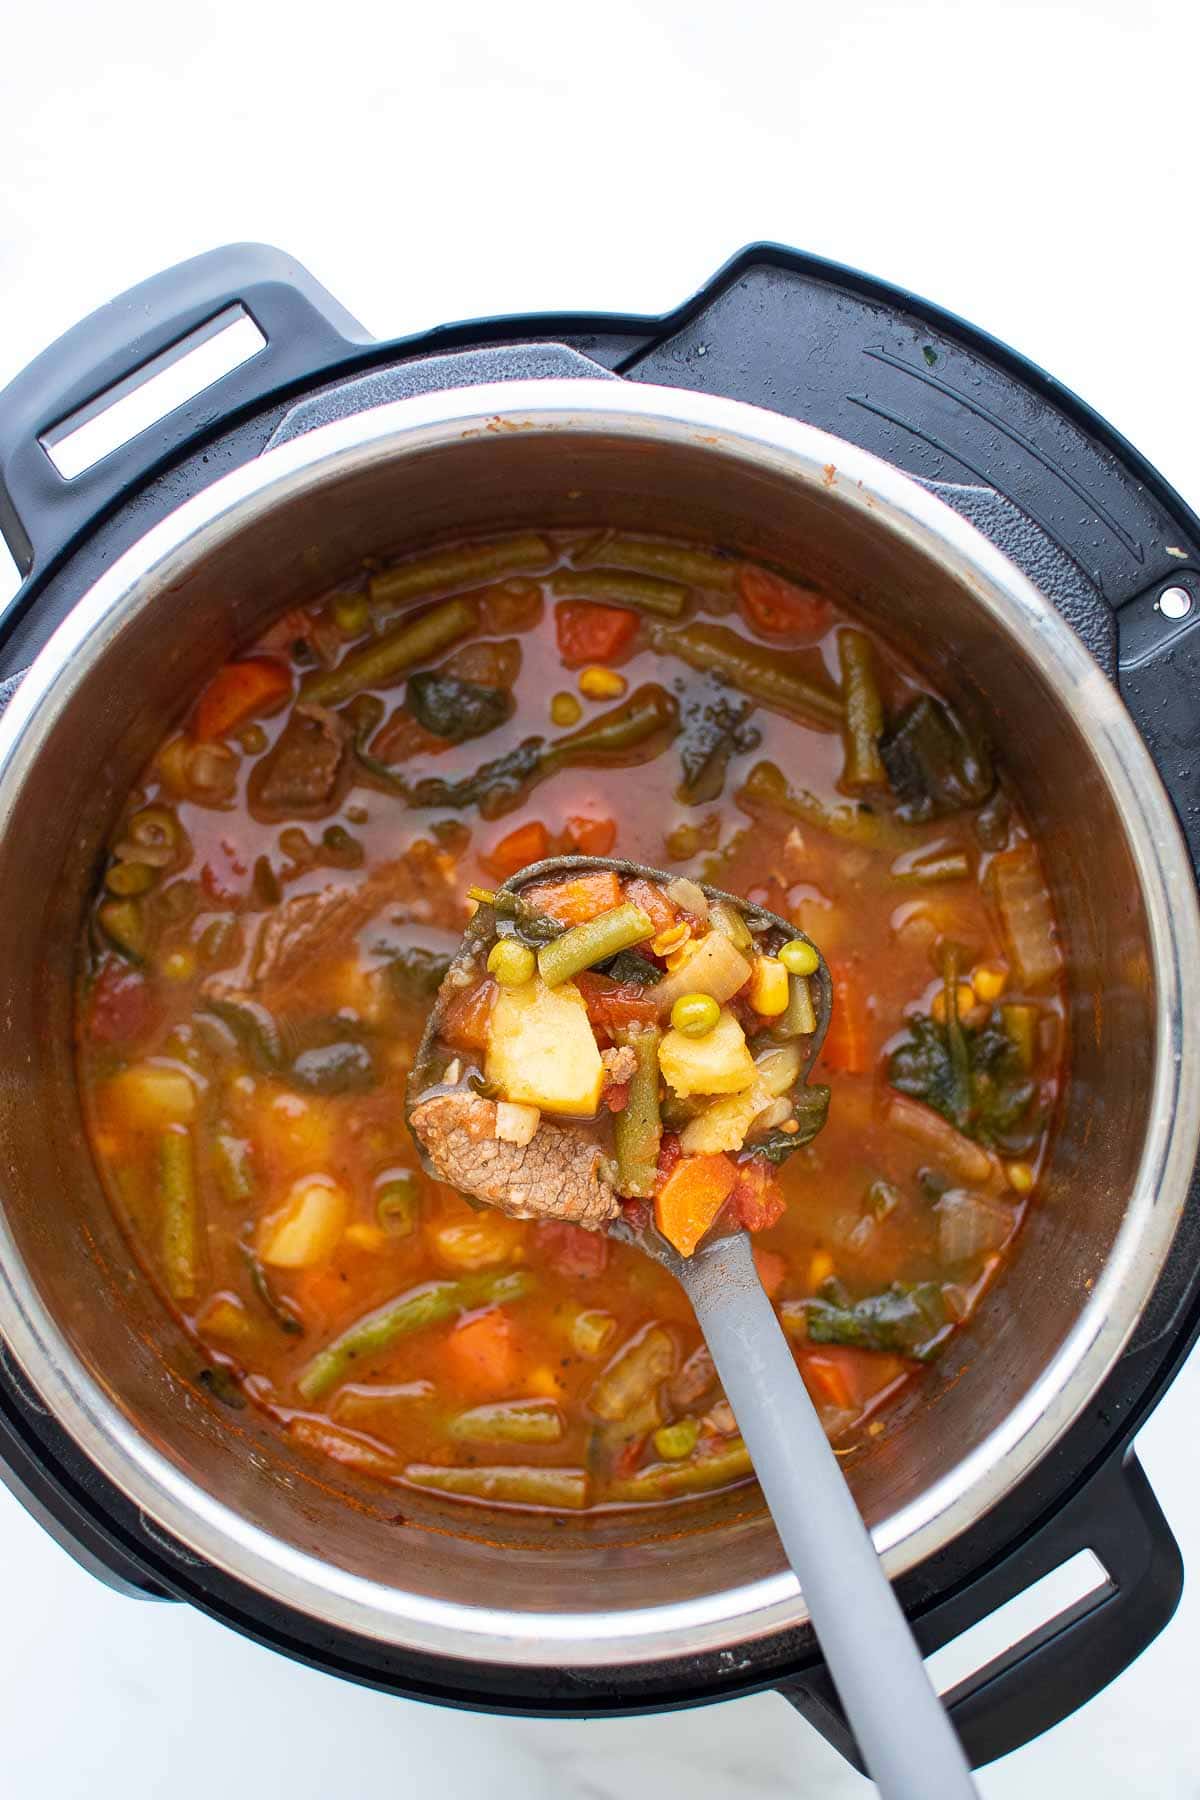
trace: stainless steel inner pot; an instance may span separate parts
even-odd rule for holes
[[[248,1412],[226,1412],[194,1385],[197,1355],[170,1323],[115,1226],[89,1160],[72,1073],[71,1007],[78,929],[102,840],[129,783],[206,674],[282,609],[355,572],[362,560],[461,532],[599,522],[717,541],[787,566],[827,568],[863,611],[989,731],[1019,787],[1044,849],[1070,957],[1071,1083],[1048,1178],[1006,1276],[888,1432],[846,1460],[856,1494],[893,1575],[908,1569],[965,1530],[1045,1454],[1095,1392],[1136,1322],[1169,1249],[1197,1149],[1197,1062],[1183,1059],[1182,1021],[1200,1013],[1200,932],[1192,873],[1157,773],[1113,689],[1048,603],[984,538],[918,485],[855,447],[757,408],[682,391],[587,380],[545,380],[432,393],[326,426],[214,484],[122,557],[61,627],[24,681],[0,728],[0,968],[5,1052],[0,1080],[0,1331],[33,1387],[95,1465],[182,1545],[282,1604],[388,1644],[485,1662],[602,1669],[741,1646],[804,1621],[803,1604],[753,1489],[710,1502],[684,1521],[615,1515],[560,1526],[455,1507],[319,1470]]]

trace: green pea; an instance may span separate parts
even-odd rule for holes
[[[532,979],[536,965],[535,953],[526,945],[513,938],[502,938],[492,947],[487,960],[487,968],[501,986],[513,988],[523,986]]]
[[[819,966],[819,955],[814,946],[802,939],[794,939],[783,945],[776,954],[790,974],[801,976],[808,976],[816,972]]]
[[[699,1438],[699,1424],[694,1418],[684,1418],[672,1424],[661,1427],[653,1433],[654,1446],[659,1457],[665,1460],[680,1460],[692,1453]]]
[[[175,849],[179,844],[180,828],[176,816],[169,808],[158,805],[151,805],[136,812],[129,821],[128,836],[130,840],[145,849]]]
[[[257,723],[250,723],[236,733],[236,738],[243,751],[249,755],[259,755],[266,749],[269,740],[263,727]]]
[[[720,1006],[712,996],[700,993],[691,993],[680,996],[675,1002],[671,1011],[671,1026],[688,1038],[701,1038],[709,1034],[717,1025],[720,1015]]]

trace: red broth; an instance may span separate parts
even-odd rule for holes
[[[564,1509],[668,1502],[749,1479],[751,1468],[681,1290],[648,1258],[574,1225],[521,1223],[471,1206],[421,1171],[403,1120],[404,1084],[440,975],[470,913],[469,886],[491,887],[532,860],[573,850],[643,862],[721,886],[788,918],[821,945],[835,978],[834,1021],[813,1078],[833,1089],[828,1125],[777,1171],[787,1211],[754,1239],[760,1270],[832,1438],[886,1430],[887,1403],[941,1352],[1005,1261],[1036,1189],[1060,1088],[1063,1030],[1061,957],[1037,852],[1001,772],[908,664],[856,622],[846,601],[733,559],[665,540],[546,532],[450,548],[405,562],[288,615],[215,677],[150,765],[123,810],[81,949],[77,1064],[95,1162],[146,1270],[204,1353],[217,1397],[254,1402],[306,1449],[381,1479],[494,1503]],[[531,739],[556,744],[600,721],[589,742],[547,760]],[[349,1331],[353,1354],[328,1354]]]

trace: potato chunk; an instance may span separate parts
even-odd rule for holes
[[[681,1099],[696,1094],[735,1094],[751,1088],[759,1073],[747,1047],[743,1029],[729,1008],[722,1008],[719,1020],[711,1032],[700,1038],[690,1038],[673,1028],[665,1035],[659,1049],[659,1062],[664,1078]]]
[[[527,1105],[548,1113],[580,1117],[596,1115],[604,1076],[600,1054],[580,992],[570,980],[549,989],[539,976],[519,987],[499,990],[488,1024],[485,1076],[506,1101]]]

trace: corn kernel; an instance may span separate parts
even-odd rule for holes
[[[582,670],[578,678],[579,691],[587,698],[597,700],[617,699],[625,694],[628,685],[626,679],[617,672],[598,665],[591,665]]]
[[[997,1000],[1007,987],[1008,981],[1008,969],[1000,963],[985,963],[980,965],[972,972],[971,983],[978,1001],[990,1004]]]
[[[976,997],[974,988],[968,982],[959,982],[956,987],[956,1012],[960,1019],[974,1007]],[[937,991],[931,1004],[931,1014],[936,1022],[944,1024],[946,1020],[946,1002],[944,986]]]
[[[809,1269],[809,1285],[814,1291],[834,1273],[834,1261],[832,1255],[826,1250],[821,1249],[814,1252],[810,1260]]]
[[[650,941],[650,949],[655,956],[665,957],[683,948],[693,934],[690,923],[682,920],[658,932]]]
[[[540,1365],[530,1370],[522,1385],[530,1396],[535,1396],[556,1399],[561,1398],[564,1392],[564,1385],[550,1365]]]
[[[387,1234],[377,1227],[363,1222],[356,1222],[348,1226],[344,1234],[345,1241],[357,1249],[369,1252],[375,1252],[385,1247],[389,1240]]]
[[[765,1017],[778,1017],[787,1010],[789,999],[789,974],[784,964],[776,957],[759,955],[754,958],[749,988],[749,1003],[759,1015]]]
[[[564,691],[554,694],[550,704],[550,714],[552,722],[557,726],[565,728],[570,727],[578,723],[582,716],[582,708],[577,698],[569,692]]]
[[[194,954],[187,948],[178,948],[168,953],[163,959],[160,965],[160,972],[165,979],[175,982],[185,982],[192,979],[196,971],[196,962]]]
[[[1032,1190],[1035,1183],[1034,1169],[1026,1162],[1010,1162],[1004,1168],[1010,1187],[1020,1195],[1028,1195]]]
[[[884,1420],[874,1420],[869,1423],[867,1429],[868,1435],[874,1438],[880,1436],[886,1429]]]

